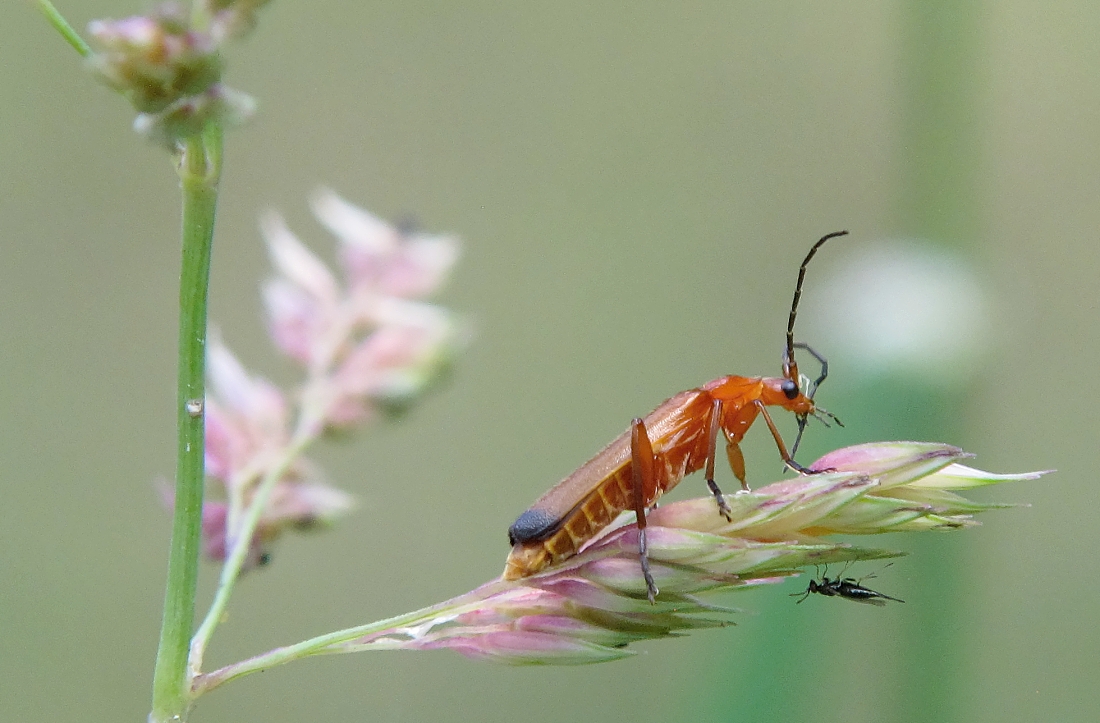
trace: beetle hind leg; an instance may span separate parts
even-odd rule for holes
[[[634,509],[636,514],[639,537],[639,561],[646,586],[647,596],[651,604],[655,604],[655,599],[659,591],[651,573],[648,557],[648,546],[646,532],[646,510],[645,489],[650,488],[656,489],[656,461],[651,442],[643,420],[635,417],[631,425],[631,453],[634,501]]]

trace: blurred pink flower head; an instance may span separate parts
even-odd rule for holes
[[[455,351],[464,344],[464,328],[449,310],[423,300],[441,287],[458,255],[458,241],[452,237],[405,233],[328,191],[321,191],[314,200],[314,214],[337,236],[344,283],[290,230],[277,212],[264,215],[261,225],[277,275],[265,284],[264,295],[272,335],[278,348],[305,367],[310,377],[303,392],[303,404],[323,426],[344,427],[369,420],[379,406],[404,405],[413,400],[447,368]]]
[[[216,45],[208,35],[191,30],[186,12],[176,4],[165,4],[146,16],[136,16],[118,20],[97,20],[89,23],[89,34],[102,49],[88,58],[89,66],[101,79],[124,95],[136,109],[144,113],[157,113],[184,97],[201,94],[217,82],[222,74],[222,62]]]
[[[458,256],[458,242],[451,237],[406,234],[325,190],[315,198],[315,213],[339,237],[344,283],[289,228],[275,211],[262,216],[261,227],[276,274],[264,287],[268,321],[277,347],[302,366],[306,377],[294,393],[284,392],[262,376],[251,374],[214,332],[207,343],[208,392],[205,406],[207,495],[202,528],[206,556],[225,561],[251,528],[242,570],[267,560],[272,542],[288,529],[309,529],[344,515],[353,507],[351,496],[326,484],[303,451],[327,429],[346,428],[373,420],[378,411],[414,403],[447,368],[456,349],[464,342],[463,328],[451,311],[423,299],[441,286]]]

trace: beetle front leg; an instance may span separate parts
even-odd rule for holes
[[[797,463],[789,453],[785,444],[775,424],[763,403],[759,399],[754,402],[758,407],[759,411],[771,433],[785,465],[797,473],[804,475],[809,475],[818,473],[819,471],[807,468]]]

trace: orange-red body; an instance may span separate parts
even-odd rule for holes
[[[715,436],[720,429],[725,437],[730,466],[744,487],[744,463],[739,445],[745,434],[762,411],[785,460],[791,461],[764,407],[777,406],[802,416],[814,413],[814,402],[786,377],[754,377],[724,376],[700,387],[677,394],[635,424],[652,444],[652,470],[636,476],[632,460],[638,452],[630,430],[619,436],[603,450],[537,500],[509,531],[514,545],[506,564],[504,578],[511,580],[526,577],[570,557],[624,511],[638,508],[634,488],[641,486],[643,509],[651,506],[665,492],[677,485],[683,477],[712,463],[707,475],[712,477]],[[795,367],[792,376],[798,379]]]

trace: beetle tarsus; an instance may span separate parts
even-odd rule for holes
[[[787,467],[801,475],[811,475],[820,473],[826,470],[817,470],[805,467],[792,459],[784,461]]]
[[[655,604],[655,599],[659,591],[651,574],[648,557],[648,551],[646,530],[643,528],[639,530],[639,560],[646,586],[648,600],[651,604]]]
[[[718,508],[720,514],[729,522],[733,522],[732,512],[727,503],[720,489],[714,480],[708,479],[706,483],[716,501]]]

